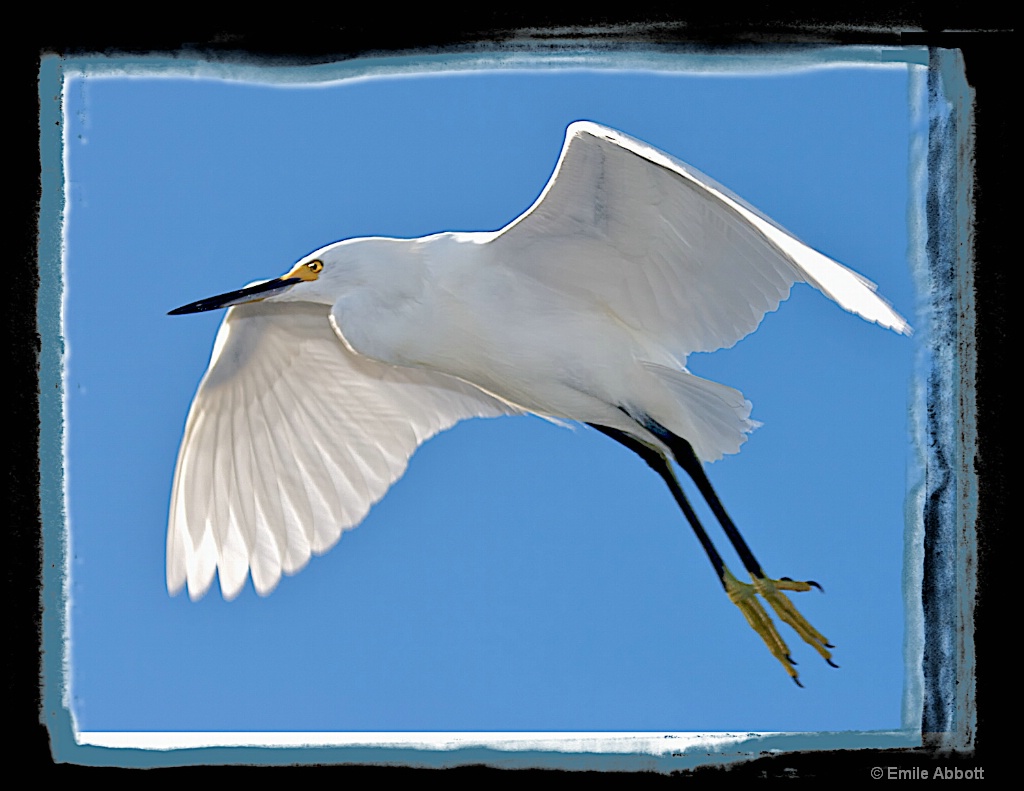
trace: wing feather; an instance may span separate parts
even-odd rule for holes
[[[186,586],[193,600],[205,595],[217,572],[225,599],[236,597],[250,575],[257,591],[265,596],[277,585],[283,573],[296,573],[315,554],[322,554],[336,543],[343,530],[356,526],[405,469],[418,444],[465,418],[516,414],[519,410],[458,379],[431,372],[388,366],[353,354],[336,335],[329,320],[329,306],[300,303],[253,303],[230,308],[220,329],[210,366],[200,385],[189,414],[174,477],[167,543],[167,586],[172,595]]]
[[[570,124],[556,171],[533,207],[490,239],[494,259],[563,292],[585,296],[683,360],[689,353],[729,347],[754,330],[764,316],[787,298],[793,283],[807,282],[851,312],[900,332],[909,333],[909,326],[876,292],[873,283],[811,248],[716,182],[688,165],[622,133],[588,122]]]

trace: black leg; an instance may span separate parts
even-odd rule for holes
[[[647,418],[642,424],[669,447],[677,462],[693,481],[716,517],[748,572],[756,577],[765,577],[764,572],[737,528],[724,508],[705,473],[702,465],[689,442],[683,438],[676,435],[654,420]]]
[[[722,505],[690,443],[685,439],[673,433],[653,419],[646,417],[642,423],[648,430],[664,442],[670,449],[677,462],[694,482],[719,522],[747,571],[756,578],[766,578],[762,568],[739,531]],[[821,586],[812,580],[806,583],[821,590]]]
[[[636,453],[654,470],[662,477],[704,549],[716,571],[717,576],[725,588],[725,565],[683,492],[665,457],[659,452],[619,430],[595,424],[587,424],[615,440]]]
[[[775,580],[768,578],[722,505],[690,443],[647,416],[639,420],[624,409],[624,413],[663,442],[676,460],[692,479],[718,520],[745,567],[752,577],[753,584],[739,582],[729,571],[684,494],[664,453],[620,430],[596,424],[588,424],[636,453],[662,477],[707,554],[726,593],[793,679],[800,686],[800,681],[787,647],[757,597],[763,597],[779,617],[787,623],[831,665],[835,667],[828,649],[833,647],[806,620],[794,607],[782,591],[808,591],[812,585],[821,588],[816,582],[797,582],[785,577]]]

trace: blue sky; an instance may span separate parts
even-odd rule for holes
[[[806,689],[797,689],[722,593],[706,558],[661,481],[629,451],[590,430],[560,428],[531,417],[464,422],[420,447],[404,476],[359,527],[264,599],[248,588],[227,604],[215,589],[198,603],[168,595],[164,583],[165,530],[171,479],[188,405],[208,361],[220,314],[167,317],[170,308],[281,273],[305,253],[341,238],[375,235],[413,237],[443,230],[492,230],[530,206],[552,172],[568,122],[586,118],[620,129],[695,165],[811,244],[879,284],[880,292],[917,326],[908,252],[911,112],[908,70],[851,66],[799,72],[720,75],[564,69],[399,76],[285,87],[208,78],[73,77],[65,89],[67,191],[65,274],[67,501],[70,536],[70,701],[77,725],[83,731],[604,731],[892,730],[900,727],[904,687],[904,528],[908,488],[916,482],[909,425],[916,343],[849,315],[805,285],[734,349],[690,357],[691,371],[742,390],[763,425],[741,450],[706,470],[726,506],[770,575],[818,579],[828,593],[797,596],[798,607],[836,646],[836,671],[785,630]],[[704,522],[723,552],[725,539],[709,516]]]

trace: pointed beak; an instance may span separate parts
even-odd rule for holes
[[[167,315],[179,315],[209,311],[261,300],[301,282],[303,278],[286,276],[281,278],[277,278],[212,297],[200,300],[169,311]]]

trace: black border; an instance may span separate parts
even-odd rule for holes
[[[349,16],[339,22],[323,18],[211,21],[140,17],[129,29],[105,20],[76,21],[63,12],[51,23],[38,23],[26,32],[8,29],[13,79],[15,147],[6,160],[17,208],[6,233],[16,238],[16,257],[8,258],[8,297],[4,312],[10,370],[15,371],[5,412],[8,430],[5,604],[8,764],[65,773],[116,771],[53,764],[46,728],[39,723],[40,561],[37,373],[40,344],[35,318],[37,215],[40,192],[38,70],[42,54],[167,53],[236,61],[306,64],[402,50],[430,51],[498,42],[525,50],[552,45],[554,36],[588,40],[598,47],[654,43],[713,51],[795,47],[820,44],[923,45],[956,48],[963,53],[969,83],[976,93],[976,136],[975,233],[978,372],[977,388],[980,452],[975,464],[980,480],[976,648],[978,721],[973,754],[949,755],[927,748],[916,750],[813,752],[768,756],[728,768],[707,766],[684,773],[696,777],[738,779],[867,777],[872,766],[985,768],[985,780],[1000,776],[1010,763],[1000,748],[1002,729],[1011,730],[1013,721],[998,715],[1008,710],[1017,679],[1006,672],[1003,635],[1014,632],[1015,579],[996,570],[1006,541],[1005,447],[1015,428],[1007,412],[1007,267],[1016,266],[1008,245],[1009,211],[1019,203],[1019,193],[1010,194],[1009,112],[1016,96],[1008,84],[1014,69],[1009,12],[983,9],[931,10],[916,2],[897,9],[810,9],[791,4],[738,17],[738,9],[700,12],[656,9],[628,14],[530,13],[519,10],[476,11],[453,20],[432,16],[412,20],[396,7],[374,18]],[[418,770],[378,767],[330,767],[349,776],[415,781]],[[467,767],[446,770],[467,779],[498,780],[498,769]],[[514,783],[551,771],[505,772]],[[1007,579],[1007,597],[1002,607],[997,579]],[[557,779],[593,780],[595,773],[584,772]],[[207,772],[210,766],[151,771]],[[993,616],[1002,610],[1011,616],[999,626]],[[648,782],[673,781],[673,777],[646,775]],[[617,774],[614,779],[641,779]]]

